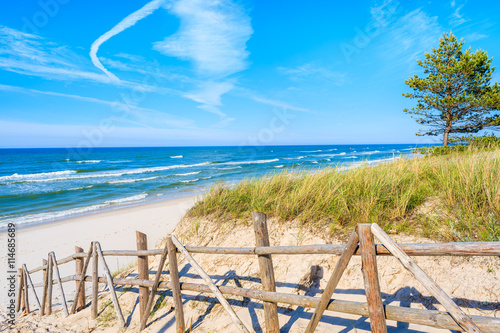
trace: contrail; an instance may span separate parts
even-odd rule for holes
[[[112,37],[120,33],[131,26],[135,25],[135,23],[151,14],[162,5],[165,0],[153,0],[138,10],[129,15],[121,21],[110,30],[101,36],[91,45],[90,54],[91,59],[93,63],[96,67],[100,69],[109,77],[114,80],[119,81],[118,77],[117,77],[106,69],[99,60],[97,56],[97,52],[100,46],[106,41]]]

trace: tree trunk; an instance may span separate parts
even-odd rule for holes
[[[448,125],[447,123],[443,136],[443,146],[447,146],[448,145],[448,141],[449,135],[451,128],[451,123],[449,123]]]

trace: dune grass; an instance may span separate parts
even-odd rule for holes
[[[399,159],[393,162],[374,166],[362,165],[353,169],[329,168],[316,172],[294,172],[286,171],[258,179],[245,180],[231,187],[224,184],[215,184],[187,214],[193,217],[209,217],[213,219],[248,219],[253,210],[261,211],[281,221],[297,221],[313,229],[328,226],[333,233],[350,231],[358,223],[379,223],[386,231],[414,233],[441,240],[466,241],[491,241],[500,240],[500,157],[498,152],[485,152],[469,149],[466,153],[410,159]]]

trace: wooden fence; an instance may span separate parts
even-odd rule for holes
[[[73,255],[57,260],[55,254],[51,251],[42,266],[29,270],[24,264],[19,271],[19,286],[17,312],[30,313],[29,289],[31,288],[41,316],[52,314],[52,303],[53,285],[57,284],[61,296],[64,314],[68,316],[85,307],[85,282],[92,282],[91,317],[96,318],[98,314],[98,283],[104,283],[108,285],[115,311],[121,326],[126,326],[114,286],[139,286],[140,330],[145,328],[158,290],[172,290],[175,313],[176,332],[185,332],[185,324],[182,301],[182,291],[191,291],[214,294],[240,332],[251,332],[233,310],[224,295],[240,296],[263,301],[264,307],[266,332],[279,333],[277,303],[316,308],[305,332],[313,333],[325,310],[370,317],[371,332],[387,332],[386,319],[446,329],[470,332],[500,332],[500,319],[482,316],[467,316],[450,298],[409,256],[500,256],[500,242],[441,243],[423,244],[397,244],[376,224],[358,224],[345,245],[270,246],[265,214],[254,212],[253,216],[257,247],[199,247],[185,246],[173,235],[168,236],[164,249],[147,250],[147,239],[145,234],[137,232],[137,250],[102,250],[99,242],[92,242],[87,252],[77,246]],[[341,255],[320,298],[276,292],[272,255],[291,255],[296,254],[324,254]],[[380,291],[376,257],[382,255],[392,255],[440,302],[447,312],[383,305]],[[208,275],[192,257],[190,253],[239,255],[258,255],[261,281],[264,290],[249,289],[225,286],[216,286]],[[343,273],[353,255],[360,255],[367,303],[331,299]],[[113,278],[106,263],[106,256],[133,256],[138,258],[138,278]],[[178,252],[189,262],[206,284],[186,283],[180,282],[177,256]],[[69,310],[64,294],[63,283],[76,281],[76,292]],[[60,278],[59,265],[75,261],[75,275]],[[148,258],[152,256],[161,256],[154,279],[149,281],[149,265]],[[42,271],[43,283],[33,284],[31,274]],[[169,281],[162,281],[161,277],[167,259],[169,266]],[[98,265],[103,266],[104,276],[98,276]],[[38,297],[35,288],[42,288],[42,301]],[[374,244],[374,236],[380,241],[381,245]],[[91,261],[91,273],[87,275]]]

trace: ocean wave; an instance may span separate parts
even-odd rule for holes
[[[299,151],[305,153],[309,153],[322,152],[322,150],[316,150],[312,151]]]
[[[75,174],[78,172],[74,170],[66,170],[64,171],[48,172],[29,174],[19,174],[15,173],[9,176],[4,176],[0,177],[0,181],[11,180],[17,181],[28,180],[30,179],[43,177],[58,176]]]
[[[277,168],[282,168],[285,166],[283,165],[280,165],[276,166],[273,167]]]
[[[148,178],[133,179],[121,180],[108,182],[108,184],[119,184],[132,183],[142,181],[144,181],[156,179],[159,177],[146,177]]]
[[[330,157],[341,156],[346,155],[346,152],[340,152],[342,153],[334,154],[324,154],[316,155],[313,157]]]
[[[210,176],[206,177],[201,178],[204,180],[207,180],[213,178]]]
[[[256,164],[263,164],[275,162],[279,161],[278,157],[274,159],[266,160],[244,161],[234,162],[227,162],[219,163],[219,165],[237,165]]]
[[[124,203],[132,202],[136,201],[140,201],[146,198],[149,195],[146,193],[142,193],[140,194],[128,197],[107,201],[103,204],[108,205]]]
[[[132,160],[120,160],[116,161],[107,161],[107,163],[115,164],[116,163],[129,163],[134,161]]]
[[[199,174],[202,171],[199,171],[195,172],[190,172],[182,174],[175,174],[172,176],[187,176]]]
[[[346,159],[356,159],[359,157],[355,156],[349,156],[345,157],[342,158]]]
[[[315,164],[319,163],[317,161],[312,161],[311,163]]]
[[[191,180],[182,180],[179,182],[185,183],[189,183],[198,181],[200,179],[193,179]]]
[[[376,150],[375,151],[363,152],[359,154],[365,155],[369,155],[373,154],[380,153],[380,151]]]
[[[77,163],[81,163],[92,164],[99,163],[103,160],[80,160],[82,161],[77,161]]]
[[[90,186],[86,186],[73,188],[68,189],[67,191],[74,191],[78,190],[89,189],[93,187],[93,185],[88,185]]]
[[[75,175],[70,175],[69,173],[67,177],[46,178],[42,179],[21,179],[21,181],[26,182],[45,182],[67,180],[74,180],[94,178],[119,177],[124,175],[128,175],[148,173],[175,169],[179,169],[195,167],[208,165],[208,162],[201,163],[188,165],[180,164],[182,165],[162,166],[158,167],[142,168],[126,170],[121,170],[106,172],[99,173],[95,174]],[[71,172],[76,174],[76,171]]]
[[[222,170],[228,170],[239,169],[243,168],[240,166],[235,166],[237,167],[231,167],[221,168],[217,168],[215,169]]]
[[[170,158],[183,158],[183,155],[178,155],[176,156],[170,156]]]

